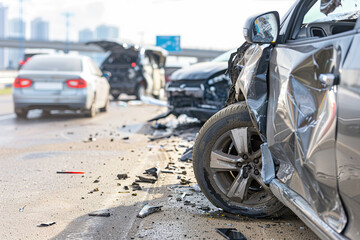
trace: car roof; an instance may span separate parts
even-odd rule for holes
[[[50,58],[67,59],[77,59],[82,60],[86,58],[88,58],[89,57],[79,55],[63,54],[39,54],[41,55],[36,55],[31,58]]]

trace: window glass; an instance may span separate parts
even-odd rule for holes
[[[74,58],[66,56],[36,56],[32,58],[22,67],[22,70],[29,70],[50,71],[71,71],[69,72],[75,71],[77,72],[82,71],[82,60],[79,58]]]
[[[314,22],[326,22],[330,21],[339,20],[356,19],[359,17],[360,13],[360,0],[350,0],[342,1],[342,4],[333,11],[333,12],[326,16],[325,14],[320,11],[320,8],[321,0],[318,0],[310,9],[306,14],[303,20],[303,24],[306,24]]]

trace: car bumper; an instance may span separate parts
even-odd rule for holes
[[[13,99],[15,108],[38,109],[86,109],[90,108],[91,104],[91,100],[92,98],[87,95],[86,91],[79,91],[75,94],[60,94],[54,93],[40,94],[35,92],[31,93],[31,92],[25,93],[18,89],[13,89]]]

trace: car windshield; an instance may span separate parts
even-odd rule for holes
[[[22,70],[28,70],[49,71],[62,71],[77,72],[82,71],[82,62],[80,58],[63,57],[45,56],[34,57],[29,60],[23,67]]]
[[[318,0],[307,13],[304,18],[303,23],[304,24],[306,24],[314,22],[325,22],[337,20],[342,21],[340,20],[345,20],[356,19],[359,17],[360,13],[360,0],[358,0],[342,1],[341,5],[336,8],[333,12],[326,16],[325,14],[320,11],[320,5],[321,1],[319,0]]]
[[[229,59],[231,54],[236,51],[236,49],[232,49],[232,50],[226,52],[213,59],[212,62],[227,62]]]

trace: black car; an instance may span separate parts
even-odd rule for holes
[[[297,0],[280,22],[278,12],[269,12],[249,18],[244,27],[244,35],[247,42],[238,51],[230,66],[229,72],[235,69],[241,70],[237,77],[234,73],[233,91],[229,99],[230,105],[217,113],[209,119],[200,131],[195,143],[193,155],[195,176],[204,194],[218,207],[230,212],[255,217],[265,217],[282,215],[289,208],[322,239],[359,239],[360,233],[360,83],[360,1],[320,0]]]
[[[204,122],[218,111],[224,107],[231,84],[230,78],[226,71],[228,67],[228,60],[232,50],[221,55],[210,62],[199,63],[176,71],[170,76],[170,83],[167,84],[166,89],[168,99],[169,111],[176,116],[183,114],[196,118]]]
[[[109,79],[110,87],[111,87],[110,92],[114,99],[117,99],[121,93],[125,93],[129,95],[135,95],[139,99],[144,95],[160,98],[165,94],[165,72],[164,68],[166,60],[167,51],[159,47],[142,47],[125,43],[121,44],[116,42],[106,41],[97,41],[95,42],[89,42],[86,44],[94,44],[100,46],[105,51],[110,53],[108,57],[102,62],[100,69],[104,72],[110,72],[111,74]]]

